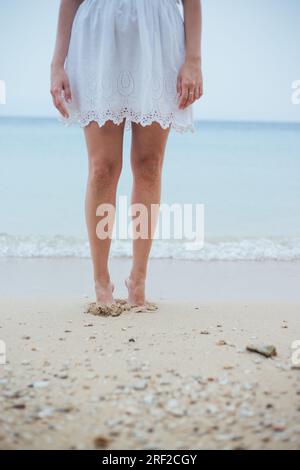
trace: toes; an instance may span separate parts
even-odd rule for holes
[[[138,312],[147,312],[154,311],[158,310],[158,306],[156,304],[148,302],[146,302],[142,305],[134,306],[132,308],[133,311]]]

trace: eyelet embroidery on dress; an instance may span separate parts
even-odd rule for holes
[[[123,96],[128,96],[132,94],[134,90],[134,81],[132,75],[130,71],[121,71],[117,81],[117,91]]]
[[[70,105],[65,103],[71,117],[67,119],[60,119],[67,125],[78,124],[83,128],[93,121],[97,122],[100,127],[104,125],[106,121],[112,121],[116,124],[120,124],[126,118],[126,129],[130,130],[132,122],[138,123],[144,126],[150,125],[154,122],[158,122],[166,130],[169,126],[178,132],[196,131],[192,123],[184,126],[177,123],[177,114],[178,110],[177,105],[176,80],[171,72],[163,74],[153,74],[154,79],[149,80],[148,84],[144,83],[145,92],[152,98],[153,108],[150,112],[144,112],[133,109],[135,84],[134,78],[131,72],[127,70],[121,71],[114,85],[113,80],[109,82],[108,78],[112,74],[108,74],[106,79],[97,82],[97,75],[93,72],[89,73],[85,89],[83,86],[84,93],[79,97],[73,96],[75,102]],[[168,106],[163,98],[165,94],[169,96]],[[136,103],[137,109],[140,103]]]
[[[125,130],[131,130],[131,122],[137,123],[145,127],[156,122],[164,129],[171,128],[180,133],[191,132],[195,132],[195,128],[193,124],[188,125],[190,126],[181,125],[175,121],[175,113],[170,113],[164,116],[155,110],[147,114],[136,112],[124,106],[124,108],[115,112],[109,109],[103,112],[94,111],[78,112],[73,113],[69,119],[67,119],[60,117],[60,120],[67,126],[74,124],[78,124],[82,127],[86,127],[90,122],[96,122],[101,127],[108,121],[112,121],[114,124],[119,125],[126,119]]]

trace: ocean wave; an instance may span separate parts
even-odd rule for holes
[[[210,261],[214,260],[225,261],[246,260],[253,261],[276,260],[284,260],[289,261],[300,260],[300,237],[283,238],[258,238],[215,240],[207,240],[203,247],[189,242],[179,241],[167,241],[155,240],[153,246],[151,254],[152,258],[165,258]],[[57,235],[51,237],[41,236],[17,236],[4,233],[0,233],[0,257],[21,257],[25,258],[40,257],[44,258],[59,257],[73,257],[86,258],[90,256],[88,239]],[[111,254],[115,257],[130,257],[132,253],[132,245],[130,240],[113,240]]]

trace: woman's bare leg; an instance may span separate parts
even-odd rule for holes
[[[88,231],[91,253],[93,264],[96,298],[97,303],[108,305],[113,302],[113,297],[112,292],[114,287],[111,282],[108,267],[108,260],[111,241],[111,236],[101,240],[97,235],[96,228],[101,218],[96,215],[96,211],[100,204],[110,204],[115,207],[116,201],[116,191],[118,182],[122,167],[123,135],[124,135],[124,122],[118,126],[109,121],[101,128],[96,122],[90,123],[85,129],[85,136],[88,150],[89,164],[89,172],[86,196],[86,220]]]
[[[161,179],[163,162],[166,145],[169,133],[169,129],[164,130],[157,122],[145,127],[138,124],[132,123],[132,134],[131,163],[133,175],[133,179],[132,204],[143,204],[147,210],[148,215],[146,220],[147,232],[147,239],[138,238],[133,240],[133,263],[130,275],[126,281],[126,285],[128,289],[128,302],[135,305],[141,305],[145,304],[145,283],[147,271],[147,266],[157,219],[157,217],[151,217],[151,205],[155,204],[159,206],[161,194]]]

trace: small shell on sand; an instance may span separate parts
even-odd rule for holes
[[[126,300],[122,299],[116,299],[114,303],[109,306],[103,305],[98,305],[94,302],[89,304],[87,308],[86,313],[98,316],[111,316],[116,317],[121,315],[122,313],[130,311],[139,312],[144,312],[155,311],[159,308],[156,304],[148,302],[147,301],[145,305],[141,306],[130,305]]]

